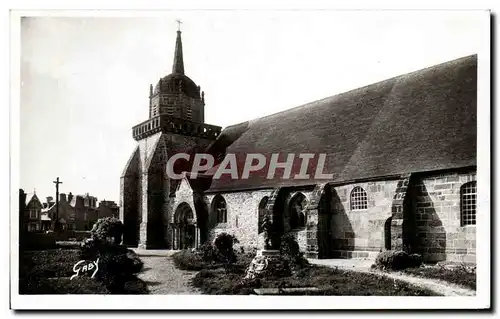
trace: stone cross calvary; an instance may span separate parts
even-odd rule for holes
[[[56,184],[56,219],[55,224],[54,226],[56,231],[59,230],[59,184],[63,184],[62,183],[59,179],[59,177],[57,177],[56,181],[54,181],[52,182]]]

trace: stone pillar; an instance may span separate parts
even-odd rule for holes
[[[392,206],[392,217],[390,230],[391,232],[391,250],[405,250],[404,243],[403,223],[404,201],[408,188],[411,175],[406,175],[401,177],[401,178],[398,182],[393,199]]]
[[[200,244],[199,239],[200,241],[200,231],[198,226],[196,224],[195,227],[195,248],[199,248]]]
[[[324,192],[325,184],[318,184],[315,188],[311,194],[309,203],[306,208],[307,219],[306,230],[306,258],[310,258],[317,259],[319,250],[318,236],[319,204],[321,197]]]
[[[175,242],[176,235],[175,230],[175,228],[173,224],[171,224],[171,249],[174,250],[176,249]]]
[[[179,249],[179,228],[178,230],[177,225],[174,225],[174,232],[173,230],[174,235],[174,239],[173,244],[174,242],[173,246],[175,250]]]
[[[271,249],[275,249],[278,244],[280,238],[279,230],[276,224],[276,219],[274,215],[274,207],[278,198],[280,188],[275,188],[269,197],[269,198],[265,207],[265,216],[267,216],[269,221],[270,222],[272,226],[272,230],[271,232],[272,238],[270,238],[270,243]]]

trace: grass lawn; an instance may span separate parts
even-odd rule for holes
[[[447,268],[440,266],[428,266],[430,267],[410,268],[404,270],[404,273],[410,274],[414,276],[426,278],[437,279],[443,280],[447,282],[455,284],[469,289],[476,290],[476,275],[475,271],[469,269],[463,266],[459,266],[454,268]]]
[[[19,278],[19,294],[108,294],[109,292],[103,284],[96,280],[88,277],[79,277],[69,281],[69,278],[74,274],[73,267],[80,259],[80,251],[75,249],[55,249],[51,250],[29,251],[20,251]]]
[[[188,251],[183,251],[173,255],[175,265],[180,269],[193,270],[200,270],[191,283],[205,294],[224,295],[246,295],[253,294],[255,288],[283,288],[316,287],[320,291],[308,293],[318,295],[348,295],[353,296],[368,295],[391,296],[434,296],[437,294],[429,290],[413,286],[404,282],[373,274],[356,272],[310,265],[296,272],[292,276],[279,278],[267,278],[263,280],[258,280],[243,282],[246,270],[253,256],[249,254],[239,255],[236,264],[226,270],[221,264],[204,262],[199,256]]]
[[[50,250],[26,251],[20,251],[19,276],[19,294],[107,294],[111,293],[105,285],[95,278],[80,276],[72,280],[68,279],[74,274],[73,267],[80,259],[80,249],[54,249]],[[125,289],[120,293],[127,294],[147,293],[146,285],[142,281],[132,276],[125,284]]]
[[[237,267],[227,271],[222,267],[214,269],[202,270],[193,278],[193,285],[201,289],[204,294],[226,295],[241,294],[247,295],[253,293],[253,288],[278,288],[315,287],[320,290],[316,292],[310,292],[307,294],[322,295],[375,296],[432,296],[437,295],[433,292],[422,288],[416,287],[401,281],[391,279],[377,275],[316,266],[308,266],[289,277],[279,278],[268,278],[247,283],[243,283],[242,280],[245,274],[245,270]]]

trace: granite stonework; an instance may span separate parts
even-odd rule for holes
[[[418,176],[412,188],[412,210],[415,221],[415,251],[422,254],[426,261],[449,261],[474,263],[476,259],[476,225],[461,226],[460,190],[466,182],[476,181],[476,173],[474,169],[470,171]]]
[[[475,172],[459,173],[458,172],[434,175],[406,175],[394,179],[335,186],[317,185],[315,189],[281,189],[275,192],[275,200],[269,200],[274,222],[281,223],[282,233],[291,233],[296,237],[300,248],[310,258],[374,258],[381,251],[391,249],[401,249],[409,252],[422,254],[426,262],[444,261],[475,262],[475,226],[461,226],[460,217],[460,187],[466,182],[475,180],[476,176]],[[177,185],[176,191],[164,203],[161,221],[163,232],[157,234],[167,248],[171,248],[175,239],[174,232],[174,213],[179,205],[184,204],[188,205],[194,213],[194,224],[200,212],[195,203],[198,196],[206,207],[208,234],[206,238],[212,240],[220,233],[224,232],[234,235],[239,241],[238,245],[247,250],[255,249],[263,244],[263,236],[259,232],[259,208],[264,198],[273,198],[273,189],[225,193],[218,193],[226,200],[227,214],[227,223],[217,223],[212,207],[215,194],[199,194],[194,191],[186,178]],[[289,224],[290,200],[299,193],[306,197],[306,227],[299,229],[291,229]],[[356,187],[362,187],[367,193],[367,209],[359,210],[351,209],[351,192]],[[147,222],[151,217],[142,210],[140,232],[144,233],[151,232]],[[122,179],[122,183],[129,182],[133,186],[141,183],[135,183],[135,175],[130,173]],[[150,187],[155,183],[151,179],[142,183]],[[137,186],[136,191],[129,191],[132,196],[141,188]],[[131,205],[124,205],[123,210],[131,209]],[[198,234],[197,245],[203,244]],[[150,209],[152,213],[156,207],[151,204]]]
[[[332,212],[333,216],[331,225],[334,243],[334,257],[348,257],[349,252],[354,251],[361,251],[364,252],[357,257],[368,257],[374,255],[367,252],[380,252],[386,247],[385,228],[387,220],[391,217],[391,212],[392,200],[396,187],[396,181],[392,180],[387,180],[383,181],[376,181],[364,183],[358,183],[334,187],[334,196],[332,196]],[[356,187],[361,187],[366,191],[367,197],[367,209],[359,210],[355,210],[351,209],[351,196],[352,190]]]
[[[169,223],[172,215],[174,202],[170,198],[174,196],[179,184],[177,180],[169,180],[166,174],[166,164],[170,155],[199,147],[206,147],[212,140],[176,134],[160,132],[138,141],[138,146],[132,154],[121,177],[120,216],[124,222],[125,228],[124,243],[130,245],[136,244],[144,248],[168,248],[171,243],[165,242],[164,238],[171,238],[168,233]]]
[[[326,184],[318,185],[312,190],[277,189],[274,193],[274,200],[270,203],[275,223],[280,221],[277,210],[282,213],[283,233],[291,233],[296,237],[301,250],[310,258],[375,258],[378,253],[385,250],[402,250],[423,255],[425,262],[448,261],[475,262],[475,226],[460,226],[460,187],[466,182],[475,180],[475,171],[428,175],[422,174],[404,175],[387,180],[373,181],[336,186]],[[227,202],[228,214],[228,223],[212,225],[212,236],[223,231],[236,235],[242,246],[254,247],[260,243],[262,236],[257,236],[258,203],[264,196],[273,197],[272,190],[247,192],[221,193]],[[290,229],[288,215],[290,198],[301,192],[307,199],[306,227],[302,229]],[[367,209],[351,209],[351,192],[356,187],[361,187],[367,192]],[[240,223],[237,228],[234,221],[237,215]],[[211,200],[216,195],[212,194],[207,196]],[[240,230],[243,219],[244,231]]]
[[[225,232],[233,235],[240,241],[239,246],[243,246],[246,249],[254,249],[263,244],[263,236],[259,235],[258,231],[259,221],[259,205],[264,198],[271,195],[272,190],[254,190],[256,191],[225,193],[221,193],[226,202],[227,216],[227,223],[216,223],[216,215],[213,211],[213,200],[216,194],[207,194],[206,198],[209,203],[209,220],[210,238],[215,238],[217,234]]]

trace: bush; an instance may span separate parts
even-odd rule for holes
[[[214,246],[208,241],[201,245],[196,252],[201,258],[204,262],[206,262],[210,263],[216,261],[216,252]]]
[[[304,256],[303,252],[300,251],[299,245],[295,237],[291,234],[286,234],[281,237],[280,253],[284,260],[286,260],[291,268],[295,269],[299,269],[304,267],[309,264],[307,260]]]
[[[93,260],[97,259],[99,256],[99,252],[100,242],[96,239],[92,238],[88,238],[88,239],[83,240],[80,245],[80,254],[82,259]]]
[[[105,245],[99,247],[98,251],[99,265],[99,270],[97,273],[97,279],[103,282],[112,293],[118,293],[125,290],[125,285],[128,281],[135,280],[135,275],[141,271],[143,267],[143,263],[135,252],[120,245]]]
[[[226,233],[220,233],[214,241],[215,253],[217,261],[227,264],[231,264],[236,262],[236,255],[233,248],[233,245],[239,242],[234,236]]]
[[[91,237],[96,240],[103,242],[106,242],[114,244],[120,244],[122,240],[123,230],[123,223],[119,219],[112,217],[106,217],[98,220],[94,225],[91,231]]]
[[[419,254],[414,253],[409,255],[410,261],[410,267],[420,267],[423,263],[423,257]]]
[[[394,251],[390,250],[382,252],[376,257],[375,264],[375,268],[378,268],[386,270],[400,270],[412,267],[419,267],[422,263],[422,257],[418,254],[409,254],[403,251]]]
[[[104,283],[111,293],[122,293],[128,291],[127,283],[130,287],[130,282],[137,282],[135,275],[141,271],[143,267],[143,263],[135,252],[122,245],[116,244],[121,242],[121,238],[123,230],[123,225],[118,219],[109,217],[98,220],[91,231],[92,237],[83,241],[80,247],[80,254],[82,259],[89,260],[97,260],[99,257],[99,270],[97,273],[96,278]],[[133,284],[134,290],[141,289],[141,285]]]
[[[204,261],[202,255],[203,257],[203,252],[196,253],[189,251],[181,251],[176,253],[172,256],[175,266],[180,269],[185,270],[201,270],[207,267],[207,263],[209,263],[212,261]]]

